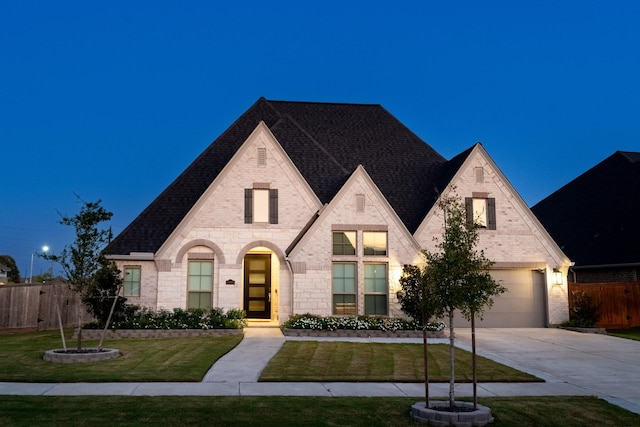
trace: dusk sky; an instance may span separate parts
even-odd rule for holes
[[[23,277],[29,277],[31,254],[48,245],[55,254],[74,240],[72,230],[59,224],[60,214],[74,215],[81,209],[75,194],[87,201],[102,200],[102,205],[115,214],[110,224],[117,235],[226,128],[261,96],[276,100],[380,104],[448,160],[479,140],[528,205],[533,205],[617,151],[640,151],[640,0],[603,1],[329,1],[55,1],[5,1],[0,4],[0,137],[3,182],[0,207],[0,254],[14,256]],[[49,263],[35,256],[33,275],[47,271]]]

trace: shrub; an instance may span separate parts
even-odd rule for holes
[[[589,328],[594,327],[600,316],[600,306],[596,302],[592,294],[592,293],[584,291],[573,291],[571,294],[571,303],[570,320],[564,325],[569,326]]]
[[[225,314],[223,310],[219,308],[203,309],[187,309],[175,308],[172,310],[155,310],[147,308],[141,308],[138,306],[127,306],[124,318],[118,321],[114,322],[110,326],[111,329],[228,329],[241,329],[246,325],[245,318],[246,314],[243,310],[231,309]],[[95,323],[87,327],[94,328],[102,327],[99,324]]]
[[[331,316],[323,317],[307,313],[290,316],[288,320],[283,323],[283,328],[290,329],[302,329],[334,331],[339,329],[358,330],[379,330],[386,331],[409,330],[422,330],[422,326],[418,323],[414,321],[401,318],[395,318],[379,316],[351,316],[345,317]],[[439,322],[437,323],[429,323],[426,328],[429,331],[440,331],[444,329],[444,323]]]

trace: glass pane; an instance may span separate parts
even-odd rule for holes
[[[207,309],[211,307],[211,292],[189,292],[188,297],[188,308],[200,308]]]
[[[486,199],[473,199],[473,217],[474,223],[478,226],[483,227],[487,227],[487,211],[486,206],[487,202]]]
[[[249,311],[256,311],[260,312],[265,311],[265,303],[264,301],[256,300],[252,300],[254,301],[249,301]]]
[[[355,295],[333,295],[333,314],[340,315],[356,315],[356,310]]]
[[[364,264],[365,284],[365,292],[370,293],[387,293],[387,268],[386,264]]]
[[[355,255],[356,241],[356,232],[333,232],[333,255]]]
[[[387,255],[387,232],[363,232],[363,237],[364,255]]]
[[[355,264],[351,263],[334,263],[333,267],[332,288],[334,293],[355,293]]]
[[[200,275],[205,276],[211,276],[212,274],[212,262],[207,261],[205,262],[199,262],[200,266]]]
[[[249,297],[252,298],[264,298],[266,294],[266,288],[262,286],[251,286],[249,289]]]
[[[249,276],[249,283],[252,284],[264,284],[266,283],[265,278],[266,280],[266,277],[264,273],[250,273]]]
[[[269,190],[265,189],[253,189],[253,223],[264,223],[269,222]]]
[[[365,295],[365,314],[370,315],[387,315],[387,295]]]
[[[252,271],[265,271],[266,269],[266,260],[264,259],[260,259],[252,258],[250,259],[249,260],[249,269]]]

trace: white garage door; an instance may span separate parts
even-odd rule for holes
[[[546,327],[546,302],[544,274],[528,269],[519,270],[492,270],[492,276],[508,290],[495,299],[492,307],[484,312],[483,320],[476,319],[476,326],[481,327]],[[460,315],[456,314],[454,327],[469,327],[470,323],[463,319]]]

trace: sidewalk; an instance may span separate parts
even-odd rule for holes
[[[559,329],[508,329],[484,328],[477,333],[478,354],[544,379],[545,383],[479,383],[477,389],[479,397],[506,396],[597,396],[640,415],[640,342],[593,334],[582,334]],[[393,342],[422,343],[422,339],[376,338],[330,338],[284,337],[278,327],[247,327],[245,337],[238,346],[217,361],[205,375],[202,382],[98,383],[24,383],[0,382],[0,395],[44,395],[48,396],[103,395],[156,396],[162,395],[219,396],[308,396],[331,397],[358,396],[381,397],[409,397],[424,398],[424,383],[292,382],[258,382],[259,374],[287,340],[335,340],[359,342]],[[448,383],[431,383],[429,387],[431,398],[445,398],[448,394]],[[470,330],[458,329],[456,343],[462,348],[470,350]],[[456,396],[472,397],[472,384],[456,384]],[[429,343],[448,343],[448,339],[430,339]]]

